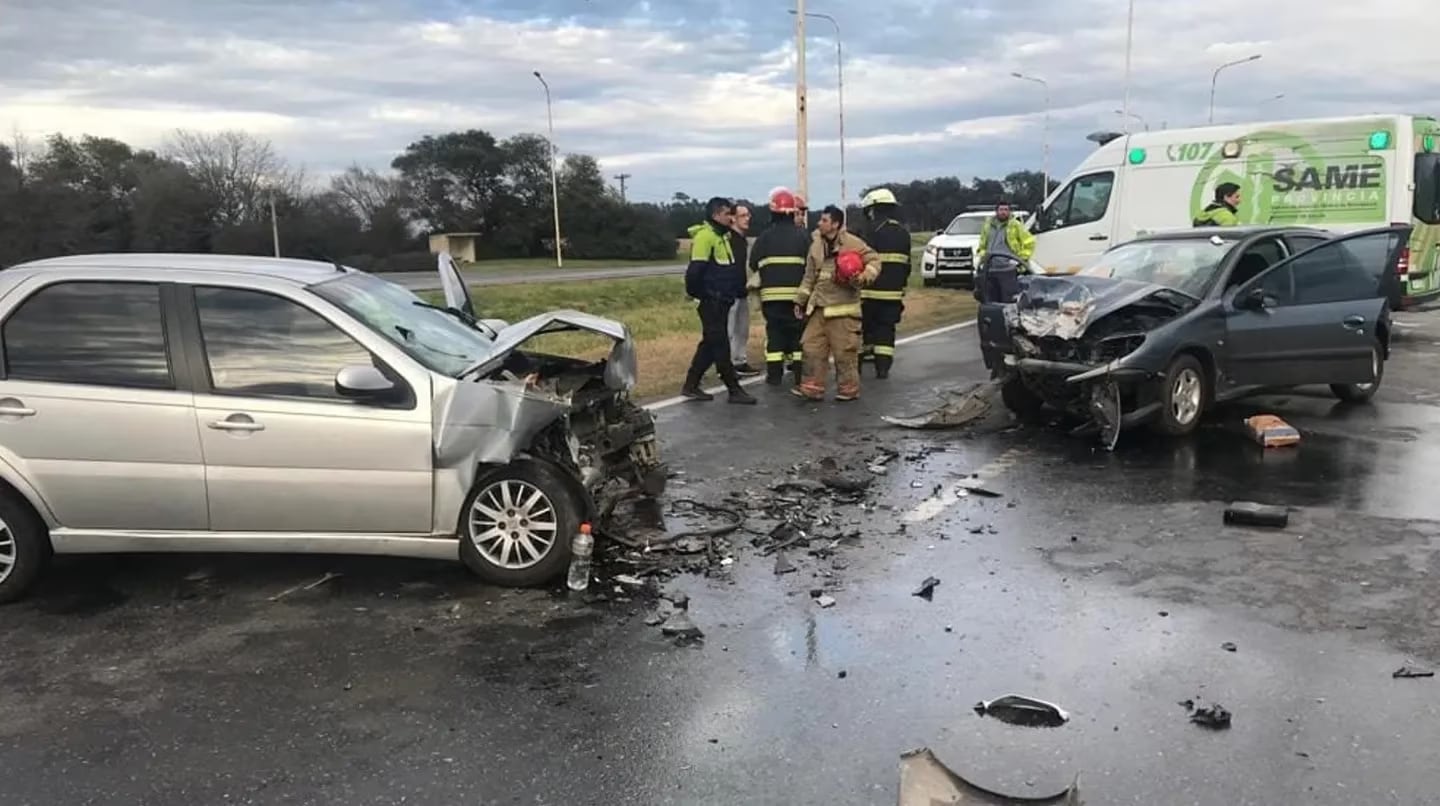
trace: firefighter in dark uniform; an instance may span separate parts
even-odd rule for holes
[[[795,385],[800,381],[802,356],[801,339],[804,322],[795,316],[794,300],[804,278],[806,256],[811,246],[811,236],[796,220],[797,200],[791,192],[783,188],[777,188],[769,195],[770,224],[757,238],[750,251],[749,264],[759,288],[762,312],[766,325],[766,383],[773,386],[782,385],[785,369],[789,365]]]
[[[862,289],[862,355],[873,355],[877,379],[887,379],[894,362],[896,330],[904,311],[903,297],[911,275],[911,235],[897,220],[898,203],[892,191],[880,187],[866,194],[861,204],[870,225],[866,241],[879,254],[882,265],[880,275],[872,285]]]

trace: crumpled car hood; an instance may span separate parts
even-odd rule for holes
[[[466,369],[460,378],[488,373],[499,367],[513,351],[526,341],[541,334],[583,330],[609,337],[616,342],[607,371],[607,382],[618,381],[626,388],[633,385],[635,373],[633,346],[628,326],[613,320],[574,310],[559,310],[537,315],[500,329],[489,354]]]
[[[1035,337],[1055,336],[1066,339],[1079,338],[1093,321],[1156,294],[1172,299],[1193,299],[1181,292],[1163,285],[1136,281],[1084,275],[1053,276],[1031,275],[1016,300],[1015,307],[1019,328],[1026,334]]]

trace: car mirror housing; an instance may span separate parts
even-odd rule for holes
[[[1263,287],[1256,285],[1243,290],[1235,297],[1235,307],[1246,310],[1263,310],[1266,306],[1266,296]]]
[[[397,388],[394,382],[373,365],[347,365],[340,369],[335,378],[335,390],[341,397],[364,401],[388,401],[395,393]]]

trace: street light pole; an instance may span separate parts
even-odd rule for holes
[[[796,7],[792,12],[796,20],[796,50],[797,54],[796,99],[797,188],[801,196],[808,200],[810,197],[808,189],[808,142],[805,41],[805,0],[796,0]]]
[[[1050,109],[1051,105],[1050,90],[1048,83],[1043,79],[1026,75],[1018,72],[1012,72],[1011,77],[1041,85],[1044,90],[1044,115],[1042,149],[1042,172],[1043,180],[1042,201],[1047,198],[1050,191],[1048,183],[1050,156]]]
[[[839,142],[841,185],[841,200],[842,206],[849,203],[846,171],[845,136],[845,117],[843,71],[843,55],[841,37],[841,30],[837,20],[832,16],[822,13],[806,12],[805,16],[813,17],[826,20],[834,27],[835,33],[838,101],[839,111]],[[789,14],[796,15],[796,10],[790,10]]]
[[[1115,114],[1126,117],[1128,119],[1133,119],[1141,124],[1145,131],[1149,132],[1149,128],[1148,124],[1142,116],[1135,113],[1128,113],[1123,110],[1115,110]]]
[[[1214,124],[1214,113],[1216,92],[1216,88],[1219,74],[1227,68],[1259,60],[1263,54],[1255,54],[1248,57],[1225,63],[1216,68],[1212,75],[1212,81],[1210,93],[1210,98],[1208,122]]]
[[[1122,114],[1125,118],[1126,134],[1128,129],[1131,73],[1133,42],[1134,0],[1129,0],[1127,21],[1125,55],[1124,82],[1124,88],[1122,106]]]
[[[555,252],[556,268],[563,267],[560,220],[558,194],[558,183],[556,162],[557,150],[554,137],[553,118],[550,88],[540,72],[537,70],[532,73],[542,85],[545,93],[547,110],[547,123],[549,135],[550,153],[549,157],[552,191],[552,205],[554,225]]]
[[[277,259],[281,256],[278,229],[278,219],[276,211],[275,198],[275,193],[272,186],[269,193],[269,204],[272,227],[272,234],[274,255]]]

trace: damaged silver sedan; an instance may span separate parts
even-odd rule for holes
[[[0,396],[0,602],[21,596],[52,553],[175,551],[345,553],[461,560],[484,579],[501,585],[539,585],[565,570],[573,537],[583,521],[599,521],[626,497],[659,496],[666,483],[651,415],[629,399],[637,375],[633,341],[624,324],[576,311],[551,311],[514,324],[476,318],[465,287],[449,258],[439,260],[447,304],[436,306],[377,276],[325,263],[232,256],[127,254],[82,256],[40,261],[0,271],[0,329],[5,357]],[[528,349],[537,337],[570,330],[610,345],[606,358],[591,362]]]
[[[1034,417],[1046,406],[1084,420],[1081,430],[1096,430],[1107,447],[1113,447],[1122,429],[1145,423],[1170,436],[1191,433],[1212,404],[1269,389],[1315,384],[1328,385],[1342,401],[1367,401],[1379,386],[1391,342],[1390,310],[1410,226],[1396,225],[1334,238],[1321,231],[1295,227],[1204,229],[1150,235],[1113,248],[1078,276],[1029,276],[1014,304],[981,306],[981,341],[1003,383],[1005,405],[1021,416]]]

